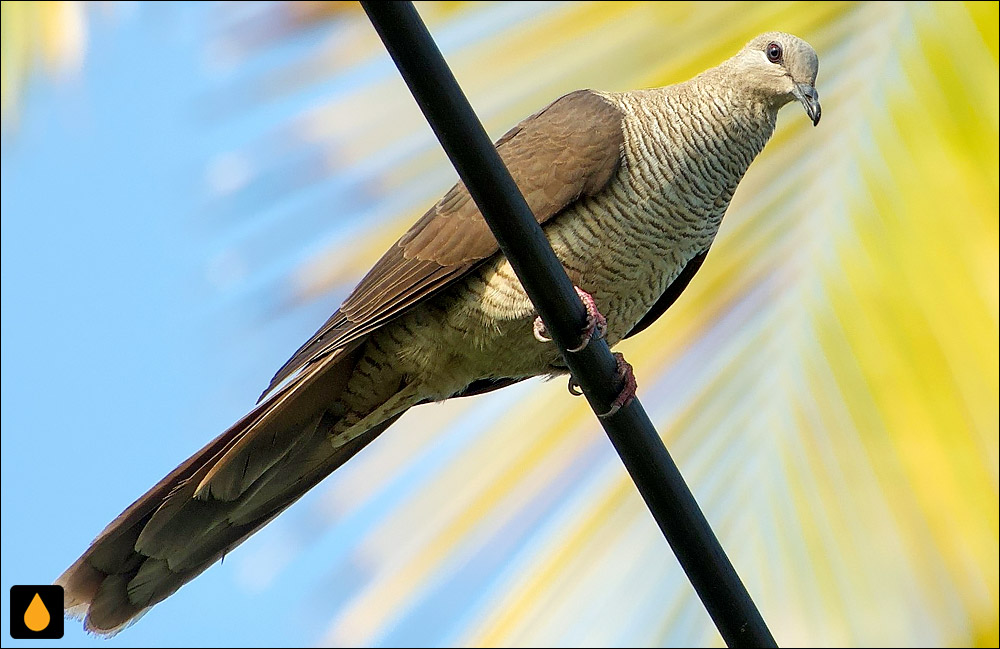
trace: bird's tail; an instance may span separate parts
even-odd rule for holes
[[[344,388],[362,351],[362,345],[336,353],[304,371],[303,375],[268,398],[237,423],[192,456],[131,505],[101,533],[84,554],[55,581],[65,589],[66,614],[83,618],[86,631],[113,636],[241,543],[369,443],[398,418],[398,414],[378,424],[336,449],[330,442],[329,432],[338,417],[328,409]]]

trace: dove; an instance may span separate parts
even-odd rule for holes
[[[171,472],[118,516],[55,582],[65,588],[66,614],[81,617],[88,632],[113,635],[212,565],[364,448],[415,405],[490,392],[531,377],[566,374],[563,360],[463,183],[457,183],[421,217],[377,262],[325,324],[277,371],[255,408]],[[822,112],[815,86],[819,60],[811,45],[791,34],[772,32],[755,37],[733,57],[687,81],[665,87],[622,92],[582,90],[566,94],[513,127],[494,144],[587,308],[588,320],[579,345],[602,335],[611,346],[646,329],[673,304],[704,262],[739,183],[774,131],[779,109],[797,100],[815,126]],[[613,408],[628,403],[636,389],[629,367],[618,355],[625,386]]]

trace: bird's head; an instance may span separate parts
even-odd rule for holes
[[[818,69],[818,57],[813,48],[803,40],[790,34],[779,32],[769,32],[756,37],[745,46],[732,61],[736,66],[742,79],[760,93],[777,109],[794,99],[801,102],[814,125],[819,124],[821,109],[815,85]]]

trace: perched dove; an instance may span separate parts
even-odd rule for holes
[[[378,436],[413,405],[490,391],[535,376],[565,373],[558,349],[546,341],[533,307],[461,182],[446,193],[376,264],[331,318],[279,370],[256,408],[182,464],[124,511],[56,582],[65,587],[67,613],[85,617],[86,630],[111,635],[185,584],[250,536]],[[563,96],[514,127],[495,144],[589,310],[590,334],[605,335],[610,346],[647,328],[676,300],[703,262],[741,178],[774,131],[778,109],[797,99],[815,125],[821,117],[815,82],[819,63],[813,48],[795,36],[776,32],[759,35],[730,59],[686,82],[662,88],[619,93],[582,90]]]

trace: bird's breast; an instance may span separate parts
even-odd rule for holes
[[[618,179],[601,195],[581,200],[546,225],[545,232],[554,250],[574,284],[592,295],[608,322],[608,342],[614,345],[647,313],[692,257],[700,252],[706,244],[704,235],[670,226],[669,215],[663,213],[661,203],[644,199],[623,179]],[[475,310],[483,322],[518,322],[520,327],[535,316],[535,311],[507,261],[502,256],[483,268],[476,283],[480,288]],[[530,339],[530,327],[525,332]]]

